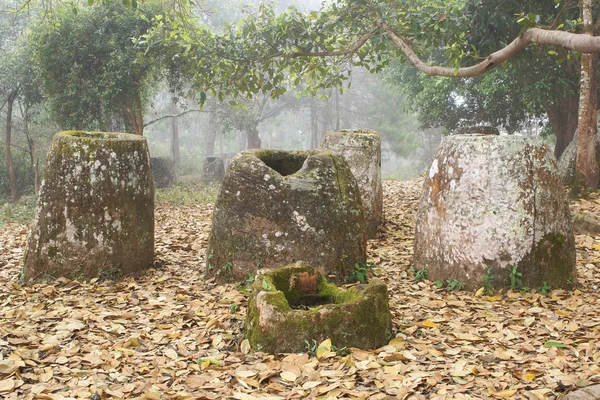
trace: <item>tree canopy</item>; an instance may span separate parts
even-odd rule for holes
[[[159,4],[148,2],[133,10],[118,3],[105,6],[95,6],[82,8],[75,14],[60,13],[39,26],[32,33],[31,43],[33,44],[37,71],[53,117],[65,129],[106,129],[112,125],[123,125],[137,134],[143,134],[143,111],[147,98],[158,79],[161,70],[151,57],[139,59],[140,50],[133,40],[147,31],[151,26],[150,21],[160,13]]]

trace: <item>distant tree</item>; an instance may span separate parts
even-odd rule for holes
[[[12,151],[13,147],[13,134],[15,130],[14,118],[18,103],[28,110],[33,105],[40,101],[40,96],[37,83],[31,67],[31,55],[30,48],[24,39],[24,34],[29,18],[25,15],[15,15],[7,13],[6,7],[11,6],[11,2],[9,1],[0,7],[0,110],[5,114],[4,133],[4,152],[11,196],[11,200],[17,200],[20,194],[17,187],[17,175]],[[31,168],[33,168],[34,160],[33,144],[28,129],[25,129],[31,160]],[[29,113],[25,113],[24,118],[25,127],[28,126]]]
[[[151,26],[150,21],[159,15],[160,8],[156,3],[146,2],[137,9],[127,8],[119,3],[80,8],[77,13],[67,12],[59,13],[36,28],[29,38],[34,47],[37,71],[53,117],[63,129],[93,129],[114,130],[123,124],[135,134],[142,135],[144,126],[143,113],[147,99],[160,78],[161,69],[151,57],[139,58],[141,49],[136,46],[134,39],[145,33]]]

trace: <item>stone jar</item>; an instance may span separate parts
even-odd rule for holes
[[[225,172],[225,168],[223,159],[219,157],[214,157],[205,157],[202,172],[202,179],[210,181],[220,181],[223,179]]]
[[[381,141],[379,133],[369,130],[343,130],[341,131],[327,133],[323,139],[322,147],[343,155],[347,161],[359,187],[365,215],[365,225],[368,238],[375,238],[377,231],[382,219],[383,205],[383,195],[381,177]]]
[[[481,134],[476,130],[468,134],[459,134],[445,138],[438,149],[425,180],[423,194],[419,207],[416,225],[414,259],[415,269],[427,269],[429,280],[453,281],[458,279],[468,289],[477,289],[484,286],[484,279],[496,288],[511,286],[511,275],[521,282],[513,281],[512,286],[539,287],[545,283],[553,288],[570,288],[575,282],[576,276],[574,239],[570,214],[565,190],[557,173],[556,161],[547,145],[537,138],[530,137]]]
[[[172,158],[164,157],[151,157],[151,161],[153,178],[155,188],[164,188],[169,187],[175,182],[176,178],[175,166],[174,162]]]
[[[358,186],[343,156],[324,150],[302,151],[249,150],[237,154],[233,159],[222,183],[213,214],[212,229],[207,250],[206,273],[220,280],[240,280],[262,268],[276,268],[298,261],[306,261],[326,275],[337,281],[343,281],[352,275],[355,263],[364,263],[366,258],[366,242],[363,211]]]
[[[146,139],[140,136],[124,133],[112,133],[65,131],[56,135],[49,151],[38,198],[35,216],[24,259],[24,275],[26,279],[57,278],[63,276],[73,278],[114,277],[121,274],[139,272],[152,265],[153,259],[154,229],[154,192],[149,154]]]
[[[305,263],[297,263],[277,269],[261,271],[252,286],[248,304],[248,311],[245,326],[245,335],[253,349],[271,353],[286,352],[301,352],[306,350],[306,343],[319,343],[328,337],[337,348],[354,347],[365,349],[375,349],[388,343],[391,337],[392,320],[389,308],[387,286],[375,278],[364,284],[358,284],[345,288],[341,288],[327,281],[321,274]]]

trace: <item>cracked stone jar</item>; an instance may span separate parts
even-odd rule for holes
[[[427,174],[417,216],[415,238],[414,261],[416,270],[426,269],[430,280],[461,281],[467,289],[474,290],[484,286],[484,281],[495,288],[508,287],[537,287],[570,288],[575,282],[576,276],[574,239],[569,208],[565,191],[557,172],[556,162],[547,145],[540,138],[517,136],[500,136],[484,129],[472,128],[465,133],[444,137]]]
[[[262,268],[278,268],[297,261],[305,261],[336,281],[343,281],[351,275],[356,262],[364,263],[366,259],[366,242],[363,211],[358,186],[343,156],[327,150],[295,151],[262,150],[241,151],[233,159],[225,175],[215,206],[206,259],[206,274],[221,280],[240,280]]]
[[[35,217],[24,257],[24,275],[26,279],[51,279],[63,276],[71,278],[91,278],[101,276],[112,278],[118,275],[142,271],[153,263],[154,229],[154,193],[150,161],[146,139],[140,136],[124,133],[114,133],[63,131],[56,135],[49,151],[37,202]]]

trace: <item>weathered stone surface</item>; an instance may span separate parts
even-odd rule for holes
[[[578,133],[576,132],[572,140],[558,160],[558,169],[560,177],[565,185],[571,185],[575,183],[576,173],[577,144],[578,140]],[[596,139],[596,158],[600,161],[600,130]]]
[[[451,135],[465,135],[469,134],[484,135],[495,135],[497,136],[501,134],[498,129],[492,126],[468,126],[464,127],[460,127],[453,131]]]
[[[202,172],[202,178],[211,181],[220,181],[224,178],[225,171],[223,159],[219,157],[205,157]]]
[[[223,181],[214,209],[212,229],[208,244],[206,270],[208,276],[216,276],[221,280],[239,280],[261,267],[276,268],[298,261],[306,261],[326,274],[333,274],[338,282],[351,276],[355,262],[364,262],[366,257],[366,244],[362,206],[356,182],[343,156],[324,150],[302,151],[250,150],[236,154]]]
[[[246,336],[252,348],[270,353],[287,352],[300,352],[306,350],[306,343],[319,343],[329,337],[336,347],[356,347],[366,349],[373,349],[387,344],[391,334],[391,315],[389,310],[387,286],[375,279],[367,284],[356,285],[344,290],[328,282],[318,271],[304,263],[297,263],[278,269],[261,271],[252,285],[245,328]]]
[[[594,215],[590,213],[586,212],[575,212],[573,215],[573,227],[576,232],[583,234],[587,234],[596,236],[600,234],[600,220]]]
[[[546,283],[553,287],[570,288],[576,279],[574,240],[570,214],[564,188],[557,173],[555,161],[547,146],[539,139],[517,136],[458,135],[445,138],[439,148],[427,175],[417,217],[414,260],[416,269],[427,269],[431,280],[461,280],[467,289],[476,289],[483,286],[483,275],[491,275],[495,287],[509,286],[509,276],[514,266],[522,275],[523,285],[534,288]]]
[[[570,393],[563,397],[563,400],[600,400],[600,385],[593,385],[575,391]]]
[[[344,155],[359,187],[365,215],[365,225],[368,238],[375,238],[377,231],[382,219],[383,205],[383,196],[381,178],[381,142],[379,133],[367,130],[359,130],[343,131],[327,133],[323,139],[322,147]]]
[[[36,208],[36,213],[24,260],[24,275],[26,279],[56,278],[62,276],[74,278],[105,276],[111,277],[123,273],[134,273],[149,267],[153,260],[154,226],[153,199],[153,186],[150,162],[146,140],[140,136],[122,133],[108,133],[68,131],[57,133],[49,151]]]
[[[174,183],[176,178],[175,167],[174,163],[172,159],[167,157],[151,157],[152,174],[155,188],[165,188],[170,186]]]

